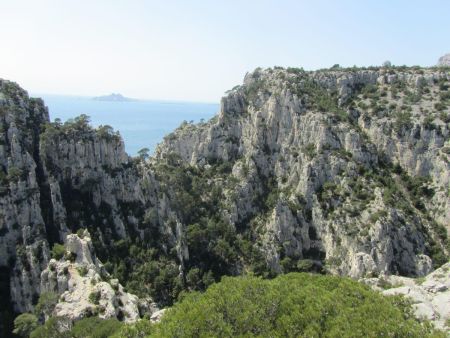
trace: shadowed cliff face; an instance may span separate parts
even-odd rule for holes
[[[63,242],[68,234],[82,228],[88,228],[98,256],[112,275],[138,295],[152,295],[159,303],[170,304],[182,289],[202,289],[225,274],[238,274],[247,271],[266,276],[288,271],[323,270],[354,277],[373,276],[381,273],[421,276],[446,260],[446,228],[449,223],[449,136],[450,76],[445,70],[413,69],[330,70],[313,72],[275,68],[246,74],[243,85],[235,88],[223,98],[220,113],[210,121],[196,125],[185,124],[166,137],[151,160],[127,157],[119,135],[106,126],[94,129],[89,126],[87,117],[82,116],[68,123],[49,123],[47,111],[41,100],[32,99],[14,83],[0,80],[0,206],[0,266],[9,268],[11,301],[18,313],[31,310],[40,292],[40,276],[50,260],[50,247],[57,242]]]
[[[25,311],[31,309],[33,300],[37,298],[39,294],[40,273],[48,261],[48,246],[46,226],[41,210],[41,203],[45,203],[41,197],[39,172],[43,171],[39,167],[39,137],[43,124],[48,121],[48,113],[41,100],[28,98],[27,93],[13,83],[1,80],[0,85],[0,124],[1,128],[0,141],[0,176],[1,180],[0,207],[0,229],[0,265],[10,269],[10,287],[11,299],[16,311]]]

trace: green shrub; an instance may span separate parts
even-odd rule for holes
[[[89,294],[89,301],[94,304],[98,305],[101,297],[101,295],[100,291],[94,291]]]
[[[123,324],[116,319],[108,319],[104,320],[97,317],[92,317],[88,318],[85,318],[79,321],[77,321],[70,332],[72,338],[83,338],[87,337],[92,338],[106,338],[110,337],[115,333],[120,330]]]
[[[70,330],[62,332],[61,328],[64,327],[70,328],[71,325],[66,318],[54,317],[48,320],[45,324],[38,327],[31,333],[30,337],[33,338],[107,338],[112,336],[122,328],[123,324],[114,318],[105,320],[97,317],[90,317],[82,319],[76,322]],[[115,337],[128,337],[124,335]]]
[[[66,251],[64,245],[57,243],[55,243],[52,248],[51,255],[53,259],[59,260],[64,257],[65,251]]]
[[[295,271],[294,269],[295,267],[294,261],[289,257],[283,257],[285,258],[281,259],[280,264],[282,266],[283,270],[284,273]]]
[[[11,167],[8,169],[7,180],[9,181],[13,181],[13,182],[17,181],[22,177],[23,173],[24,172],[20,169],[16,167]]]
[[[36,305],[34,310],[35,314],[39,317],[48,316],[50,316],[58,301],[58,296],[56,293],[52,292],[43,292],[40,296],[37,305]]]
[[[111,338],[145,338],[150,334],[153,327],[152,323],[147,319],[141,319],[135,323],[126,325],[122,325],[119,331],[114,334]]]
[[[303,150],[304,150],[304,152],[307,156],[309,159],[313,159],[315,157],[316,153],[316,149],[315,145],[311,143],[311,144],[306,145]]]
[[[68,260],[73,263],[73,261],[74,263],[77,257],[77,254],[73,252],[65,252],[65,255],[64,256],[66,260]]]
[[[423,122],[424,128],[430,130],[436,129],[436,125],[432,122],[434,122],[434,117],[432,116],[426,116]]]
[[[151,329],[150,337],[234,337],[238,336],[285,337],[406,337],[444,337],[442,333],[434,332],[429,325],[422,325],[414,319],[409,304],[401,297],[385,297],[363,285],[346,278],[299,273],[291,273],[272,280],[265,280],[254,277],[224,277],[221,282],[213,285],[203,294],[191,293],[167,312],[162,321]]]
[[[409,112],[401,112],[396,115],[396,118],[394,122],[394,130],[398,133],[399,133],[404,129],[410,129],[412,126],[411,117],[411,113]]]
[[[86,275],[88,271],[87,267],[83,266],[79,267],[78,266],[77,270],[81,277],[82,275],[82,277],[86,276]]]
[[[81,228],[79,229],[78,229],[76,233],[79,238],[84,238],[84,233],[85,229]]]
[[[67,325],[67,320],[63,318],[59,317],[52,317],[42,325],[38,327],[30,334],[30,338],[73,338],[70,336],[70,332],[66,331],[67,332],[60,332],[60,327],[65,324]]]
[[[442,111],[446,109],[447,107],[448,106],[444,103],[442,102],[438,102],[434,104],[434,108],[439,111]]]
[[[189,271],[186,275],[186,280],[187,284],[191,289],[196,290],[201,289],[201,282],[202,282],[201,278],[200,269],[196,268],[194,268],[190,270]]]
[[[387,215],[387,211],[385,210],[380,210],[370,215],[370,219],[371,223],[376,223],[380,218],[388,216]]]
[[[439,117],[444,123],[450,123],[450,114],[449,114],[445,112],[440,112]]]
[[[307,272],[312,270],[314,266],[314,262],[312,260],[308,259],[302,259],[297,262],[297,267],[298,271],[303,272]]]
[[[143,148],[138,151],[138,157],[139,155],[140,159],[145,160],[149,157],[149,152],[150,152],[149,148]]]
[[[36,316],[32,314],[28,313],[24,313],[15,318],[14,323],[14,328],[13,333],[19,336],[20,337],[28,338],[30,334],[38,325],[38,320]]]
[[[450,91],[446,91],[448,92],[444,92],[440,93],[440,100],[443,101],[450,101]]]
[[[0,187],[6,187],[8,183],[8,180],[7,175],[1,167],[0,170]]]

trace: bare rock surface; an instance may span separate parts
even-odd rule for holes
[[[439,58],[438,62],[438,66],[448,66],[446,67],[450,66],[450,53],[448,54],[446,54]]]
[[[258,69],[245,75],[242,85],[234,88],[222,99],[220,112],[210,121],[197,124],[185,123],[166,137],[150,160],[128,157],[119,134],[107,126],[92,128],[86,116],[79,116],[69,123],[51,122],[43,100],[31,98],[15,83],[0,79],[0,268],[4,271],[1,284],[12,312],[31,312],[41,293],[50,289],[64,297],[56,309],[62,313],[78,318],[85,311],[132,320],[136,319],[138,301],[106,277],[91,248],[106,262],[125,265],[129,276],[140,277],[125,282],[138,293],[140,280],[145,280],[143,287],[154,286],[162,270],[170,271],[170,280],[184,289],[189,270],[202,269],[205,261],[210,260],[207,270],[218,272],[211,277],[218,280],[223,273],[235,275],[252,268],[271,274],[299,270],[307,266],[337,274],[357,278],[383,275],[424,276],[449,259],[446,235],[450,222],[450,76],[446,68],[392,67],[317,70],[310,72],[299,68]],[[50,246],[64,242],[75,255],[72,260],[50,261]],[[197,246],[188,239],[193,226],[209,235],[212,245]],[[162,285],[157,292],[164,301],[170,304],[172,291]],[[89,229],[92,241],[70,237],[80,229]],[[136,252],[137,256],[120,257],[118,246],[126,253]],[[91,293],[99,295],[98,305],[88,300]],[[218,225],[227,235],[209,230]],[[209,271],[199,271],[199,279],[206,275]]]
[[[385,295],[403,295],[412,301],[415,314],[418,318],[430,320],[437,328],[445,330],[450,334],[449,319],[450,321],[450,263],[448,263],[424,277],[415,279],[411,278],[396,276],[383,276],[378,278],[364,279],[362,281],[367,284],[371,285],[373,289],[380,291]]]
[[[137,296],[126,292],[117,279],[111,279],[100,261],[96,258],[89,233],[85,231],[81,237],[75,234],[68,235],[65,244],[66,256],[72,259],[63,258],[58,261],[51,259],[48,266],[41,274],[41,292],[53,292],[59,295],[59,300],[54,309],[52,315],[69,319],[75,321],[87,316],[97,315],[101,318],[117,318],[126,322],[133,322],[141,318],[146,311],[155,311],[157,308],[147,300],[139,300]],[[147,312],[148,316],[153,313]]]
[[[256,69],[245,76],[243,85],[233,89],[223,98],[218,116],[207,123],[197,125],[185,124],[167,137],[157,150],[154,162],[173,153],[191,165],[206,169],[212,163],[233,163],[232,178],[239,182],[234,189],[227,190],[223,213],[234,227],[249,221],[257,231],[256,237],[271,268],[276,272],[282,271],[281,260],[285,256],[325,263],[331,272],[357,278],[381,273],[422,276],[433,270],[433,261],[430,255],[430,244],[440,242],[435,249],[444,253],[448,251],[438,238],[450,225],[450,208],[449,187],[450,179],[448,106],[442,105],[442,112],[435,111],[441,97],[447,97],[449,72],[432,69],[404,69],[328,70],[309,72],[298,69]],[[422,186],[430,195],[411,196],[408,190],[408,176],[430,180]],[[272,191],[270,209],[262,211],[255,199],[266,199],[265,191]],[[315,100],[330,99],[328,107],[317,105]],[[399,188],[394,199],[386,198],[390,190]],[[386,162],[398,169],[379,170]],[[412,203],[413,209],[403,207]],[[389,178],[389,183],[380,177]]]
[[[168,309],[162,309],[153,313],[150,318],[151,322],[155,323],[160,322],[164,314],[167,310]]]

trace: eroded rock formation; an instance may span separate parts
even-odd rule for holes
[[[49,288],[65,299],[55,310],[70,315],[70,304],[81,303],[73,318],[78,318],[85,309],[104,311],[105,316],[117,316],[121,310],[125,321],[136,318],[137,299],[103,280],[99,258],[113,275],[117,274],[123,284],[141,296],[151,294],[160,304],[169,305],[182,289],[202,289],[224,274],[234,275],[249,271],[266,276],[289,271],[322,270],[358,278],[380,275],[424,276],[447,260],[446,229],[449,225],[450,75],[443,69],[402,68],[386,67],[369,69],[338,69],[309,72],[298,69],[258,69],[246,75],[243,84],[230,91],[223,99],[219,114],[210,121],[196,125],[186,123],[165,138],[153,157],[147,160],[127,156],[121,137],[109,127],[91,128],[85,115],[67,123],[49,122],[47,109],[41,100],[30,98],[17,84],[0,80],[0,258],[2,294],[10,296],[6,304],[17,312],[31,311],[43,291]],[[96,256],[81,254],[82,262],[52,261],[49,250],[57,243],[71,243],[78,229],[89,229]],[[99,292],[104,302],[93,306],[85,300],[86,291]],[[86,264],[86,276],[80,275],[77,264]],[[111,306],[120,300],[125,305]]]
[[[97,315],[102,319],[117,318],[126,322],[134,322],[146,314],[150,316],[159,309],[149,299],[140,299],[135,295],[125,292],[123,287],[117,279],[113,279],[105,269],[103,265],[95,255],[90,235],[86,230],[79,235],[73,234],[67,236],[65,246],[65,255],[59,260],[51,259],[47,267],[41,274],[41,292],[49,292],[57,295],[59,300],[50,316],[69,318],[72,322],[88,316]]]

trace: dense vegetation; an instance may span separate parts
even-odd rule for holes
[[[274,337],[318,337],[322,336],[331,337],[379,337],[383,336],[398,337],[426,337],[430,332],[428,328],[419,324],[413,317],[409,308],[401,298],[386,298],[349,279],[336,277],[294,273],[281,276],[271,280],[264,280],[254,277],[224,278],[222,282],[213,286],[204,294],[190,294],[172,309],[160,324],[155,326],[151,336],[173,337],[212,336],[232,337],[244,335]]]
[[[210,286],[205,293],[193,292],[184,295],[181,301],[168,311],[161,323],[152,325],[145,319],[133,325],[124,325],[114,320],[101,321],[97,318],[90,318],[77,322],[71,331],[61,335],[55,334],[52,328],[56,319],[35,330],[31,338],[50,337],[108,337],[114,333],[114,337],[235,337],[239,336],[254,337],[419,337],[445,337],[441,333],[433,331],[428,323],[419,323],[412,315],[411,309],[405,300],[399,297],[385,297],[356,282],[346,278],[300,273],[291,273],[269,280],[251,276],[241,277],[224,277],[221,282]]]
[[[128,290],[139,295],[149,294],[161,304],[170,305],[182,290],[203,290],[224,275],[234,275],[238,273],[236,266],[241,265],[259,275],[270,275],[262,255],[253,245],[250,229],[235,229],[219,215],[225,198],[223,190],[234,184],[229,176],[231,169],[231,164],[213,163],[209,169],[203,170],[184,164],[176,155],[172,155],[151,167],[160,183],[161,194],[167,195],[181,222],[186,225],[184,240],[189,250],[189,259],[184,262],[184,279],[179,274],[179,254],[167,235],[160,232],[155,208],[148,210],[144,217],[144,223],[147,234],[145,242],[133,237],[129,240],[117,240],[112,242],[113,254],[101,255],[107,269],[124,283]],[[228,185],[222,186],[222,181],[228,181]],[[170,225],[176,231],[176,223]]]
[[[116,332],[124,325],[116,319],[110,319],[104,320],[97,317],[91,317],[83,319],[77,322],[71,328],[71,323],[63,318],[53,317],[47,321],[44,325],[38,327],[30,333],[30,338],[104,338],[111,337]],[[20,336],[24,338],[29,336]]]

